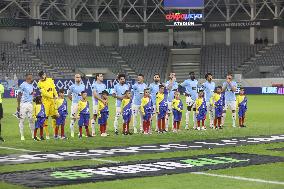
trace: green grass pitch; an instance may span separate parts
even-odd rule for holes
[[[50,140],[36,142],[31,139],[27,120],[25,123],[25,141],[20,141],[18,125],[18,120],[12,114],[16,109],[16,99],[4,99],[3,103],[4,115],[2,122],[2,135],[6,141],[0,144],[0,146],[5,147],[19,148],[31,150],[44,151],[66,150],[77,149],[92,149],[100,147],[122,146],[161,143],[207,139],[238,137],[243,136],[252,136],[276,134],[284,134],[284,96],[260,95],[248,95],[248,111],[246,121],[247,128],[232,128],[231,123],[231,113],[228,113],[224,129],[219,131],[208,129],[205,131],[196,131],[192,129],[188,131],[183,129],[181,133],[169,133],[161,135],[156,134],[148,135],[137,134],[130,136],[115,136],[113,132],[113,117],[115,109],[114,106],[115,100],[111,97],[109,98],[110,110],[110,116],[107,129],[110,137],[98,137],[78,139],[78,137],[70,138],[69,121],[67,118],[66,129],[66,134],[69,138],[68,140]],[[263,183],[252,181],[239,180],[187,173],[185,174],[179,174],[111,181],[54,187],[57,188],[114,188],[120,189],[131,188],[140,189],[149,188],[153,189],[196,188],[203,189],[214,188],[223,189],[227,188],[252,189],[276,189],[284,188],[284,185]],[[284,148],[284,142],[279,143],[263,144],[222,148],[160,153],[135,155],[103,158],[104,159],[123,162],[131,161],[189,156],[230,152],[248,153],[278,156],[284,156],[284,151],[272,151],[266,149],[273,148]],[[249,166],[245,167],[206,171],[210,173],[232,176],[235,176],[272,181],[276,181],[284,183],[284,163],[269,163],[271,164]],[[104,162],[93,160],[71,160],[69,161],[47,162],[26,164],[10,165],[4,165],[0,166],[0,173],[27,170],[88,165],[92,165],[103,164]],[[25,188],[23,187],[2,182],[0,184],[0,189],[13,188]],[[8,154],[25,153],[18,151],[0,148],[0,154]],[[183,120],[182,129],[185,125],[183,116]],[[122,126],[120,120],[120,133]],[[51,126],[49,131],[52,133]],[[206,124],[208,125],[208,118]]]

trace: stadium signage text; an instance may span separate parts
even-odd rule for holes
[[[262,87],[262,94],[273,94],[284,95],[284,87]]]
[[[32,163],[36,162],[57,161],[69,160],[78,159],[85,159],[98,158],[120,156],[125,156],[137,154],[153,153],[170,152],[191,150],[202,149],[210,149],[214,148],[238,146],[244,145],[257,144],[279,142],[284,142],[284,134],[282,135],[263,136],[255,137],[244,137],[238,138],[220,139],[216,139],[201,141],[182,142],[176,143],[156,144],[136,146],[120,147],[112,147],[84,150],[63,151],[51,152],[47,152],[31,153],[19,155],[20,154],[8,155],[0,155],[0,165],[7,164],[13,164]]]
[[[203,18],[203,14],[188,14],[174,13],[170,13],[172,14],[167,14],[166,17],[167,20],[170,21],[182,21],[197,20],[201,20]]]
[[[284,157],[279,157],[262,155],[238,153],[227,153],[223,154],[212,154],[199,156],[161,159],[157,160],[147,160],[135,162],[118,163],[112,164],[93,166],[83,166],[62,168],[42,170],[25,171],[0,174],[0,179],[3,181],[15,184],[23,185],[29,187],[49,187],[82,183],[96,182],[113,180],[117,180],[141,177],[158,176],[167,174],[168,175],[174,174],[196,172],[201,171],[222,169],[234,167],[243,167],[245,166],[262,164],[274,162],[284,162]]]
[[[171,24],[167,25],[168,26],[195,26],[195,21],[199,21],[200,22],[203,17],[203,14],[188,14],[174,13],[170,13],[165,16],[167,21]]]
[[[140,31],[144,29],[148,29],[152,31],[161,31],[166,30],[170,27],[174,26],[173,22],[190,22],[194,21],[196,23],[192,29],[197,29],[204,28],[208,30],[216,30],[228,28],[234,28],[239,29],[253,27],[263,27],[270,28],[274,26],[284,26],[284,20],[282,19],[264,20],[266,19],[252,21],[248,20],[242,21],[229,22],[219,21],[201,22],[204,16],[203,14],[187,14],[175,13],[171,13],[166,15],[165,20],[167,22],[148,22],[150,23],[132,22],[115,23],[105,22],[91,22],[69,21],[40,20],[38,19],[26,19],[4,18],[0,18],[0,27],[23,27],[25,28],[33,26],[41,26],[45,28],[51,28],[55,29],[62,28],[78,28],[81,30],[99,29],[102,31],[116,31],[119,29],[123,29],[126,31]],[[170,23],[172,25],[166,25]],[[182,27],[178,28],[182,30]]]

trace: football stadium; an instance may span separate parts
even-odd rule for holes
[[[284,189],[284,91],[284,0],[0,0],[0,189],[45,188],[148,189],[185,189],[189,188],[212,189]]]

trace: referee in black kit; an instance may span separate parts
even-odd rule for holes
[[[1,131],[1,121],[3,117],[3,113],[2,100],[2,96],[4,92],[4,87],[1,83],[0,85],[0,142],[4,142],[4,139],[2,138]]]

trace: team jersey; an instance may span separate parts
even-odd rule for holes
[[[19,91],[22,95],[21,98],[21,102],[24,103],[28,103],[26,102],[31,103],[33,100],[33,85],[28,83],[25,80],[19,87]]]
[[[4,92],[4,87],[1,83],[0,86],[0,103],[2,103],[2,95]]]
[[[206,111],[206,102],[204,98],[197,98],[196,101],[196,108],[199,112],[200,111],[205,109]]]
[[[206,102],[209,102],[211,97],[214,93],[215,87],[215,83],[211,81],[211,82],[206,81],[206,82],[202,84],[202,88],[203,88],[205,94],[205,98]]]
[[[143,97],[144,93],[144,89],[148,88],[146,87],[148,86],[144,83],[138,84],[140,83],[136,83],[132,86],[133,100],[134,105],[141,105],[141,100]]]
[[[210,100],[210,104],[214,106],[214,107],[219,106],[224,106],[224,97],[223,93],[217,94],[219,93],[215,93],[211,96]]]
[[[171,81],[167,81],[165,85],[168,92],[168,101],[171,102],[172,102],[172,101],[174,98],[174,94],[175,90],[179,89],[178,88],[178,83],[175,81],[174,81],[172,86],[171,89],[169,88]]]
[[[247,107],[247,97],[244,95],[239,95],[238,97],[237,95],[237,101],[236,99],[237,104],[237,107],[244,106],[242,107]]]
[[[126,90],[129,90],[129,86],[128,84],[124,84],[122,85],[119,83],[115,85],[114,88],[113,93],[114,93],[119,97],[123,97],[125,93]],[[116,98],[116,107],[120,107],[121,105],[121,101],[123,100]]]
[[[173,109],[178,111],[181,112],[182,112],[183,108],[183,104],[181,100],[173,99],[172,104]]]
[[[58,98],[57,100],[56,98],[55,105],[56,111],[57,111],[59,115],[64,116],[66,116],[68,114],[67,109],[67,101],[66,99],[62,99]]]
[[[141,100],[141,105],[140,109],[143,115],[148,114],[152,114],[153,109],[153,105],[151,99],[147,97],[143,97]]]
[[[126,114],[131,113],[131,109],[132,101],[131,99],[123,99],[121,103],[121,106],[123,114]]]
[[[157,93],[156,98],[156,110],[158,111],[160,107],[166,107],[167,109],[167,96],[165,94],[161,93]]]
[[[106,91],[106,85],[103,83],[99,83],[95,81],[94,81],[91,87],[92,89],[92,93],[96,92],[96,93],[101,99],[101,94],[105,89]],[[94,105],[98,105],[98,99],[94,98],[93,93],[92,95],[93,103]]]
[[[85,91],[85,86],[82,82],[78,85],[77,83],[73,84],[69,87],[68,94],[68,95],[72,95],[72,103],[78,103],[81,99],[81,92],[84,91]]]
[[[156,83],[154,82],[149,85],[151,99],[154,105],[155,103],[156,105],[156,96],[159,90],[159,85],[160,87],[161,83]]]
[[[108,105],[106,105],[102,102],[100,100],[98,103],[98,117],[99,117],[104,113],[108,113],[109,111],[108,109]]]
[[[41,79],[38,83],[38,87],[41,93],[41,95],[44,101],[45,100],[49,100],[55,98],[53,97],[58,97],[57,90],[56,92],[55,85],[53,79],[49,78],[45,78],[47,79],[43,81]]]
[[[197,96],[198,81],[196,79],[192,80],[190,79],[185,80],[182,84],[181,82],[181,86],[185,88],[185,93],[191,96],[192,100],[196,100],[198,95]]]
[[[35,104],[34,106],[33,113],[33,117],[34,119],[39,118],[44,118],[46,117],[44,105],[42,104]]]
[[[89,107],[89,102],[88,101],[84,101],[80,100],[78,103],[78,113],[79,115],[84,114],[90,114]]]
[[[232,91],[232,87],[226,82],[223,83],[223,88],[225,88],[225,100],[228,101],[235,101],[236,99],[236,97],[235,92]],[[234,81],[232,81],[231,84],[233,87],[237,87],[237,83]]]

